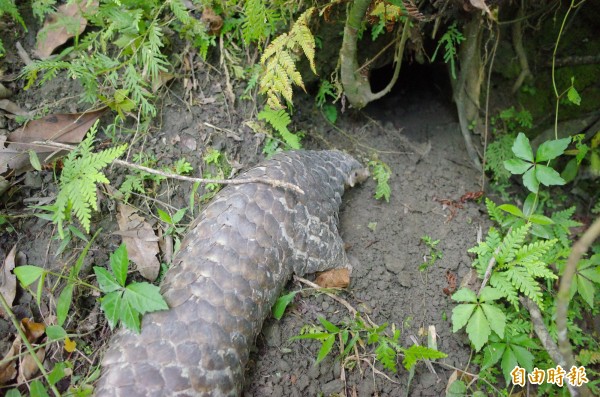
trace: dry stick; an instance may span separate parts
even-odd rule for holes
[[[543,321],[543,317],[539,308],[530,298],[520,296],[519,301],[528,309],[535,331],[543,346],[555,363],[564,366],[565,364],[564,359],[559,351],[558,346],[551,337]]]
[[[589,247],[600,234],[600,216],[594,222],[574,245],[568,258],[565,269],[561,278],[559,289],[557,296],[556,321],[559,351],[565,362],[567,368],[574,366],[575,362],[568,337],[567,320],[567,312],[570,300],[570,290],[574,275],[576,271],[577,265],[583,254],[586,253]],[[586,396],[592,394],[584,383],[580,388],[581,395]],[[576,395],[571,391],[572,396]]]
[[[158,175],[168,178],[197,183],[205,183],[228,184],[237,185],[249,183],[263,183],[282,188],[294,191],[300,194],[304,194],[304,191],[299,187],[293,184],[283,181],[266,178],[259,178],[227,179],[210,179],[189,177],[161,171],[147,167],[131,163],[123,160],[115,159],[113,163],[123,166],[143,171],[151,174]],[[37,141],[32,143],[69,150],[74,150],[73,146],[56,142],[44,141]]]
[[[323,287],[321,287],[317,284],[298,276],[294,276],[294,280],[298,281],[311,287],[324,293],[331,298],[345,306],[350,313],[354,316],[357,314],[357,310],[351,306],[349,302],[329,292],[323,291]]]

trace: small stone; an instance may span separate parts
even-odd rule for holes
[[[385,254],[384,259],[384,263],[387,270],[395,274],[399,274],[403,272],[405,267],[405,263],[399,258],[393,255],[389,254]]]
[[[339,379],[334,380],[327,383],[321,387],[321,392],[326,396],[333,395],[331,394],[343,392],[344,388],[344,386],[343,382]]]

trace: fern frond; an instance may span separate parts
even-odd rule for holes
[[[525,245],[521,246],[516,253],[515,257],[514,262],[518,264],[525,265],[531,263],[537,263],[541,261],[541,260],[556,243],[558,241],[555,239],[551,240],[541,240]]]
[[[297,25],[296,35],[294,37],[294,41],[301,47],[303,52],[305,55],[314,74],[317,74],[314,60],[315,54],[315,40],[310,30],[305,24]],[[303,16],[307,15],[305,13]]]
[[[528,233],[530,228],[530,224],[526,224],[510,231],[504,238],[500,246],[500,248],[496,257],[497,262],[502,265],[513,260],[517,251],[523,244]]]
[[[537,262],[533,262],[524,264],[523,266],[532,277],[539,278],[547,279],[551,280],[558,279],[558,276],[552,272],[544,262],[539,261]]]
[[[395,373],[397,372],[396,361],[396,352],[387,342],[385,338],[381,338],[378,345],[375,350],[376,357],[382,364],[386,369]]]
[[[278,96],[283,96],[288,103],[292,103],[292,82],[305,90],[301,76],[297,70],[294,59],[294,52],[299,48],[301,48],[308,60],[312,70],[316,73],[314,62],[315,46],[314,37],[307,26],[308,20],[315,8],[311,7],[300,16],[292,27],[289,33],[283,33],[270,43],[265,50],[261,58],[261,64],[263,67],[263,74],[260,80],[260,88],[259,93],[267,95],[267,104],[273,109],[279,109],[283,107]]]
[[[517,308],[519,307],[518,295],[517,291],[507,276],[506,272],[494,272],[490,278],[490,285],[499,290],[507,300],[507,301],[513,305]]]
[[[507,279],[522,293],[533,301],[543,310],[543,306],[541,289],[539,285],[530,273],[524,267],[516,266],[509,269],[505,272]]]
[[[52,220],[57,223],[58,228],[62,238],[62,224],[68,217],[68,213],[72,211],[87,232],[89,233],[91,217],[91,209],[97,210],[96,183],[109,183],[107,178],[100,170],[124,153],[127,145],[106,149],[97,153],[91,153],[91,146],[95,136],[97,123],[89,132],[87,138],[82,141],[78,147],[66,156],[63,162],[63,170],[59,182],[60,189],[55,203],[56,209]]]
[[[299,136],[289,131],[288,126],[291,122],[291,118],[284,109],[275,110],[267,106],[267,107],[258,114],[258,119],[267,121],[281,136],[287,145],[294,149],[299,149],[301,148]]]
[[[500,225],[504,225],[503,224],[505,217],[503,213],[497,206],[493,201],[486,197],[485,199],[485,203],[490,219],[491,219],[496,222]]]

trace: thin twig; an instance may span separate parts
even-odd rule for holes
[[[28,53],[25,50],[19,41],[17,41],[15,45],[17,49],[17,52],[24,64],[28,66],[32,64],[33,62],[30,57]]]
[[[543,347],[548,353],[552,359],[557,365],[566,366],[565,361],[560,352],[557,345],[551,337],[543,321],[543,317],[541,312],[537,305],[529,298],[522,296],[518,299],[528,310],[533,324],[534,330],[541,342]]]
[[[345,300],[329,292],[323,291],[323,288],[317,284],[298,276],[294,276],[294,280],[298,281],[315,289],[319,290],[331,298],[340,303],[347,308],[347,309],[353,316],[357,314],[357,310],[353,307]]]
[[[600,216],[593,223],[573,246],[569,256],[561,279],[556,301],[556,322],[559,352],[564,359],[567,368],[571,368],[575,363],[570,342],[568,337],[567,320],[567,313],[570,300],[570,291],[574,275],[576,271],[580,259],[594,241],[594,240],[600,236]],[[584,383],[579,389],[582,396],[587,396],[592,394]],[[575,395],[572,390],[570,395]]]
[[[293,184],[283,181],[266,178],[261,178],[225,179],[211,179],[190,177],[166,172],[154,169],[140,165],[131,163],[123,160],[115,159],[113,163],[123,166],[143,171],[151,174],[158,175],[168,178],[197,183],[205,183],[226,184],[237,185],[249,183],[263,183],[282,188],[294,191],[300,194],[304,194],[304,191],[299,187]],[[73,146],[51,141],[37,141],[32,143],[69,150],[74,150]]]

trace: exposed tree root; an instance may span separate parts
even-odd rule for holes
[[[394,57],[395,67],[393,77],[384,89],[376,93],[372,93],[368,76],[361,69],[358,64],[357,55],[357,34],[371,0],[356,0],[352,6],[348,14],[348,18],[344,28],[344,33],[342,45],[340,52],[341,74],[341,82],[343,86],[345,95],[351,105],[356,108],[360,109],[367,105],[368,103],[381,98],[391,91],[397,80],[401,69],[402,58],[410,27],[408,22],[404,24],[401,36],[396,45],[396,51]]]
[[[483,67],[481,59],[481,40],[483,29],[483,18],[481,13],[474,13],[471,21],[465,25],[464,35],[466,39],[461,46],[459,53],[460,73],[457,81],[452,80],[453,86],[453,96],[456,104],[460,127],[468,154],[473,164],[478,170],[482,169],[480,159],[471,137],[470,124],[478,121],[480,91],[483,79]]]
[[[529,66],[527,55],[523,45],[523,28],[522,24],[525,14],[524,6],[525,7],[524,1],[522,1],[518,13],[516,21],[513,25],[512,30],[512,40],[514,49],[520,64],[521,71],[512,88],[512,93],[515,94],[520,88],[526,79],[531,79],[532,75]]]

